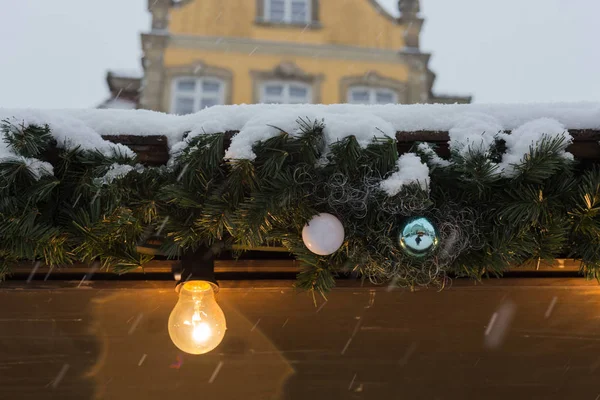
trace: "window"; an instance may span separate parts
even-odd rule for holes
[[[397,95],[393,90],[381,88],[358,87],[354,87],[349,89],[347,102],[354,104],[384,104],[397,103],[398,99]]]
[[[250,74],[252,78],[253,95],[252,99],[253,103],[269,103],[308,104],[320,102],[321,83],[323,79],[323,75],[319,74],[311,74],[306,72],[293,62],[289,61],[283,61],[272,69],[264,70],[251,70]]]
[[[311,89],[308,84],[297,82],[270,81],[263,83],[261,92],[260,101],[262,103],[298,104],[312,103],[312,98]]]
[[[267,21],[279,23],[286,23],[305,24],[310,23],[311,17],[311,0],[265,0],[265,18]]]
[[[224,104],[224,82],[216,78],[202,78],[184,77],[174,79],[172,90],[172,101],[171,112],[179,115],[190,114],[211,106]]]

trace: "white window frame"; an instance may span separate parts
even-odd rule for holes
[[[278,23],[294,24],[298,23],[298,24],[302,23],[309,24],[312,19],[312,0],[294,0],[297,1],[304,1],[306,4],[306,17],[304,21],[292,21],[292,0],[283,0],[284,4],[284,16],[282,21],[272,21],[270,15],[271,8],[271,4],[272,0],[264,0],[264,10],[265,12],[264,19],[271,22]]]
[[[221,105],[225,104],[226,81],[220,78],[210,76],[204,77],[182,76],[173,78],[171,86],[171,113],[176,113],[177,99],[180,98],[186,98],[194,100],[193,113],[200,111],[203,98],[204,99],[212,99],[216,100],[217,105]],[[210,95],[203,93],[202,87],[204,82],[211,82],[219,84],[219,91],[214,94],[210,93]],[[190,92],[178,91],[178,83],[182,81],[195,81],[195,90]]]
[[[354,104],[361,104],[376,105],[381,103],[377,103],[377,92],[383,92],[392,95],[392,103],[388,104],[398,104],[398,96],[397,92],[392,89],[379,87],[361,86],[353,86],[348,89],[347,98],[347,103]],[[354,90],[359,91],[367,91],[369,95],[369,102],[365,103],[354,102],[352,94]]]
[[[313,104],[313,98],[312,89],[311,85],[304,82],[292,80],[267,80],[263,82],[261,82],[260,88],[260,98],[259,102],[265,104],[273,103],[274,100],[278,100],[280,104]],[[291,103],[290,90],[291,86],[298,86],[304,88],[307,92],[306,103]],[[282,85],[283,89],[281,99],[274,99],[272,96],[269,100],[269,96],[266,92],[266,88],[270,85]]]

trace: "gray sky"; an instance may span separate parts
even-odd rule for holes
[[[431,66],[438,76],[434,90],[439,93],[473,94],[477,103],[561,101],[600,101],[600,53],[597,49],[600,30],[597,18],[600,13],[600,0],[422,0],[422,10],[426,23],[422,38],[422,50],[434,53]],[[149,28],[149,19],[145,0],[0,0],[0,83],[0,107],[79,108],[94,107],[108,96],[105,80],[106,68],[138,68],[141,56],[139,32]],[[395,9],[398,0],[379,0],[384,6]]]

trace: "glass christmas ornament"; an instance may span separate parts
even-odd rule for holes
[[[435,251],[439,244],[440,239],[437,230],[431,221],[425,217],[415,217],[406,221],[399,233],[399,245],[404,252],[409,255],[414,257],[421,258],[429,256]]]

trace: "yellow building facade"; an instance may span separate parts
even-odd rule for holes
[[[217,104],[268,103],[357,103],[376,104],[395,103],[470,102],[470,97],[434,96],[431,90],[435,76],[428,68],[430,55],[419,51],[419,37],[423,21],[419,13],[419,0],[399,0],[400,18],[390,15],[373,0],[148,0],[148,9],[152,15],[152,30],[142,35],[144,77],[142,81],[138,107],[171,113],[186,114]]]

